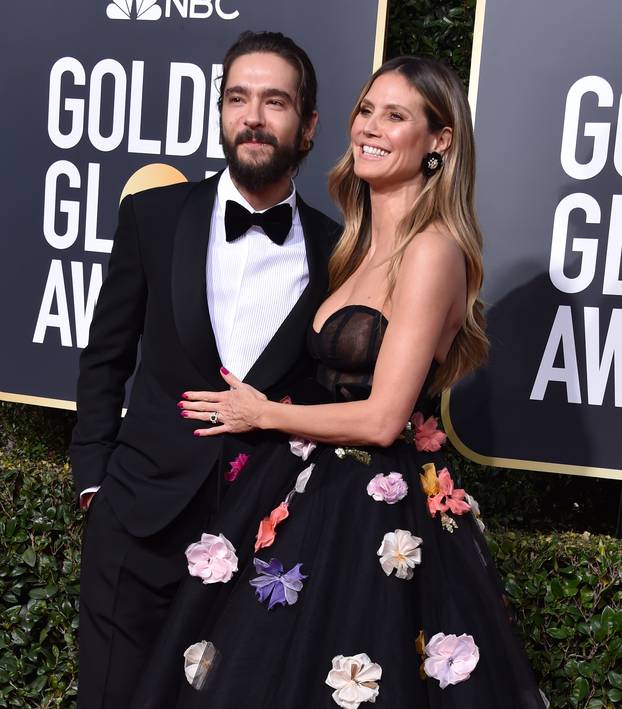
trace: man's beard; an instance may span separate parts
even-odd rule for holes
[[[233,141],[228,140],[221,129],[221,141],[223,150],[232,178],[236,183],[250,192],[259,192],[276,183],[295,169],[299,163],[300,157],[298,148],[302,135],[302,126],[301,126],[292,145],[283,145],[279,143],[276,137],[259,129],[255,130],[247,129],[238,134]],[[273,146],[272,156],[257,161],[240,159],[237,153],[237,145],[251,141],[261,142]]]

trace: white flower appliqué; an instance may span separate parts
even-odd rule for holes
[[[316,447],[316,443],[313,441],[298,437],[292,437],[289,441],[290,449],[293,454],[301,457],[303,461],[306,461],[311,453]]]
[[[385,534],[380,547],[377,552],[383,570],[388,577],[394,569],[397,578],[408,580],[414,576],[414,566],[421,563],[421,549],[419,548],[423,541],[420,537],[415,536],[406,530],[395,529],[395,531]]]
[[[184,670],[186,679],[190,685],[199,690],[203,688],[210,673],[215,668],[219,658],[219,654],[214,645],[210,642],[203,640],[188,647],[184,653]]]
[[[307,484],[315,467],[315,464],[311,464],[301,472],[298,476],[295,485],[294,492],[301,494],[304,493]]]
[[[472,513],[481,532],[483,533],[486,529],[483,521],[481,518],[481,514],[479,505],[477,501],[474,497],[467,493],[466,492],[465,497],[466,502],[470,505]]]
[[[339,655],[334,657],[332,661],[332,668],[325,681],[327,685],[334,689],[332,697],[337,705],[346,709],[358,709],[359,705],[364,702],[374,703],[379,693],[379,687],[378,683],[382,674],[382,668],[376,663],[372,662],[368,655],[364,653],[360,653],[354,656],[347,656]]]

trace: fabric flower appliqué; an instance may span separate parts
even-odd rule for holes
[[[343,460],[347,457],[367,466],[371,465],[372,457],[368,451],[350,447],[338,447],[334,449],[335,454],[339,459]]]
[[[427,675],[439,681],[441,689],[467,680],[479,661],[479,650],[472,636],[464,634],[458,636],[454,634],[446,635],[442,633],[438,633],[433,636],[425,647],[426,658],[424,662],[424,668]]]
[[[391,472],[385,475],[383,474],[378,474],[371,479],[367,486],[367,493],[377,502],[385,502],[388,504],[394,504],[403,499],[407,494],[408,490],[408,486],[402,475],[398,472]]]
[[[292,437],[289,441],[290,449],[293,454],[302,458],[303,462],[307,460],[309,456],[316,447],[316,443],[310,440],[298,437]]]
[[[421,452],[437,452],[446,440],[446,434],[442,431],[438,429],[438,419],[432,415],[425,421],[422,412],[416,412],[411,419],[412,424],[414,428],[414,441],[416,449]]]
[[[416,651],[420,658],[419,673],[420,678],[423,680],[427,679],[427,675],[424,668],[425,654],[425,649],[426,643],[424,631],[420,630],[415,642],[415,647]]]
[[[189,545],[185,552],[188,563],[188,570],[191,576],[198,576],[204,584],[227,582],[232,578],[233,573],[238,570],[238,559],[235,549],[231,543],[223,534],[215,535],[203,533],[200,541]]]
[[[377,552],[383,570],[388,577],[394,569],[397,578],[408,580],[412,579],[415,565],[421,564],[421,549],[419,548],[423,541],[420,537],[415,536],[406,530],[397,529],[393,532],[386,533],[380,547]]]
[[[307,484],[315,467],[315,464],[311,464],[300,473],[297,477],[294,489],[288,494],[288,498],[291,499],[295,493],[301,494],[304,493]]]
[[[486,528],[484,523],[481,518],[481,514],[479,504],[475,498],[466,492],[465,497],[465,501],[470,505],[471,511],[479,528],[482,533],[484,532]]]
[[[447,515],[448,510],[454,514],[459,515],[469,511],[471,507],[465,500],[466,492],[462,489],[454,488],[454,484],[447,468],[443,468],[437,475],[435,465],[432,463],[423,465],[424,474],[420,475],[422,489],[427,496],[427,505],[432,518],[440,511],[441,516],[441,522],[444,529],[452,533],[457,526],[456,521]]]
[[[235,481],[241,471],[245,466],[249,459],[249,455],[240,452],[234,460],[229,462],[230,469],[224,473],[224,476],[227,481],[231,482]]]
[[[443,468],[438,474],[439,488],[439,492],[435,495],[428,498],[428,508],[433,517],[438,512],[445,512],[449,510],[453,513],[459,515],[469,511],[472,507],[464,500],[466,492],[463,489],[455,488],[453,481],[447,468]]]
[[[289,492],[284,500],[266,517],[261,520],[256,537],[255,547],[255,551],[271,546],[276,538],[276,526],[289,516],[289,506],[294,496],[303,493],[316,465],[312,463],[299,473],[296,480],[294,488]]]
[[[346,709],[358,709],[359,705],[364,702],[374,703],[379,693],[378,681],[381,679],[382,669],[379,664],[372,662],[368,655],[363,652],[353,656],[347,656],[339,655],[334,657],[332,661],[332,668],[329,672],[325,681],[327,685],[334,689],[332,697],[337,705]]]
[[[298,599],[298,593],[302,590],[303,582],[307,577],[300,572],[301,563],[296,564],[290,571],[284,572],[283,564],[277,559],[273,558],[268,562],[255,558],[254,562],[255,570],[260,575],[248,581],[256,590],[257,596],[260,602],[268,601],[268,609],[272,609],[276,605],[293,605]]]
[[[271,546],[274,542],[276,535],[275,529],[277,525],[289,516],[288,506],[286,502],[282,502],[266,517],[261,520],[256,537],[255,547],[255,551]]]
[[[193,688],[200,690],[204,688],[209,675],[215,668],[219,659],[219,654],[214,645],[210,642],[203,640],[188,647],[184,653],[184,670],[186,679]]]

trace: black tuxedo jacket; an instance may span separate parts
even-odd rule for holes
[[[91,326],[89,344],[81,355],[77,397],[78,417],[70,449],[76,491],[102,484],[108,501],[126,529],[136,536],[146,536],[161,530],[181,512],[202,485],[221,456],[225,438],[231,450],[232,436],[194,438],[195,422],[182,418],[176,405],[185,390],[220,390],[226,386],[219,373],[220,363],[208,310],[205,268],[211,218],[219,175],[198,183],[186,183],[145,191],[123,199],[107,277],[101,290]],[[298,301],[244,380],[274,399],[284,395],[307,373],[310,365],[305,345],[307,327],[327,289],[327,261],[340,229],[337,224],[299,199],[297,204],[304,233],[309,270],[309,282]],[[140,343],[140,358],[125,419],[120,418],[126,382],[135,368]]]

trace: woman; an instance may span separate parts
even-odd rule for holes
[[[232,486],[211,529],[187,551],[190,576],[182,590],[138,695],[136,706],[223,709],[258,707],[317,709],[339,706],[352,709],[370,702],[386,708],[426,707],[449,709],[541,709],[543,703],[510,622],[496,574],[464,491],[456,489],[439,451],[444,439],[432,415],[436,394],[485,360],[487,345],[478,295],[482,280],[481,238],[473,207],[474,150],[468,105],[459,81],[451,71],[432,60],[403,57],[386,62],[367,82],[351,116],[351,146],[331,175],[330,188],[345,217],[345,231],[330,261],[331,294],[317,311],[308,345],[318,361],[317,385],[329,403],[309,407],[272,402],[222,369],[231,391],[219,393],[187,393],[182,415],[201,421],[217,420],[220,426],[200,430],[200,436],[272,428],[290,435],[288,440],[266,442],[248,461],[240,455],[228,473]]]

